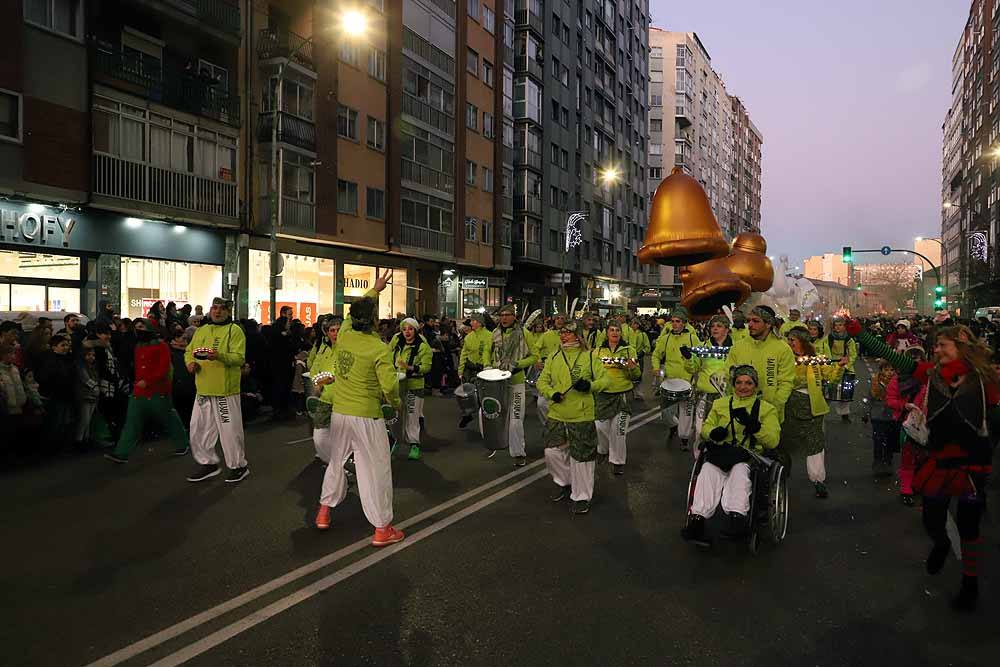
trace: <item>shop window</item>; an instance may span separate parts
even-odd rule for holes
[[[378,220],[383,220],[385,215],[385,190],[369,187],[366,190],[366,217]]]
[[[11,140],[19,143],[22,140],[21,119],[23,111],[22,98],[20,94],[4,90],[0,90],[0,139]]]
[[[178,307],[188,304],[195,306],[201,305],[207,312],[213,298],[219,295],[222,289],[222,270],[221,266],[128,257],[122,257],[121,262],[121,297],[120,312],[129,318],[144,317],[155,301],[174,301]]]
[[[82,31],[83,13],[82,0],[24,0],[24,15],[25,21],[77,39],[82,39]]]
[[[407,277],[405,269],[392,269],[389,287],[378,295],[378,318],[383,319],[391,318],[399,314],[407,314]],[[346,311],[346,305],[365,296],[366,292],[373,287],[378,273],[385,271],[386,267],[380,267],[344,264],[344,273],[343,296]]]
[[[292,306],[294,317],[308,326],[315,322],[318,314],[335,312],[335,291],[334,260],[330,259],[283,253],[284,267],[282,274],[282,288],[276,291],[276,310],[283,306]],[[264,324],[269,322],[270,297],[269,286],[269,255],[267,251],[250,249],[249,254],[249,275],[248,297],[250,317]]]
[[[77,281],[81,280],[81,259],[77,257],[30,252],[1,250],[0,255],[0,276],[15,278],[58,280],[70,280]]]

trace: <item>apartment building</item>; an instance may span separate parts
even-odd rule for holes
[[[813,256],[805,259],[803,265],[803,276],[811,280],[819,280],[829,282],[834,282],[850,287],[849,276],[849,265],[844,263],[842,255],[831,253],[826,253],[819,256]]]
[[[731,104],[732,150],[732,162],[729,170],[731,202],[730,216],[727,222],[727,232],[734,236],[746,231],[759,232],[761,223],[761,168],[763,137],[759,129],[754,125],[744,104],[739,97],[730,95],[729,100]]]

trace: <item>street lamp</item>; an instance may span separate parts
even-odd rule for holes
[[[272,101],[271,156],[270,238],[269,251],[270,274],[269,295],[269,318],[272,323],[276,320],[277,279],[282,267],[278,246],[278,237],[281,225],[281,217],[279,213],[279,201],[280,195],[278,161],[278,127],[280,119],[280,102],[283,97],[283,77],[286,66],[307,44],[311,44],[316,37],[315,33],[291,50],[279,66],[277,73],[277,80]],[[346,10],[341,16],[339,28],[342,35],[349,39],[355,39],[363,35],[368,30],[368,16],[361,10],[354,8]]]

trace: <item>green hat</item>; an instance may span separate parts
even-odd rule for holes
[[[559,333],[563,331],[567,331],[574,334],[580,343],[582,349],[588,349],[586,337],[584,334],[585,329],[582,321],[576,320],[567,320],[564,325],[560,328]]]
[[[715,315],[710,319],[709,323],[709,327],[710,327],[718,323],[723,325],[728,328],[731,328],[731,323],[727,316],[721,315]]]
[[[690,313],[685,307],[681,306],[676,306],[670,313],[670,317],[672,318],[676,317],[686,322],[690,320]]]
[[[516,315],[516,308],[511,304],[506,304],[500,308],[497,312],[498,315],[508,313]]]

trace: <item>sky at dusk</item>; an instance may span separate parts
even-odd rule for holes
[[[756,0],[713,0],[705,2],[650,0],[652,24],[665,30],[698,32],[729,92],[742,98],[763,137],[762,229],[772,255],[788,254],[791,265],[800,264],[803,256],[840,251],[843,245],[866,248],[887,245],[911,248],[914,235],[940,235],[942,123],[951,101],[951,58],[969,12],[970,0]]]

